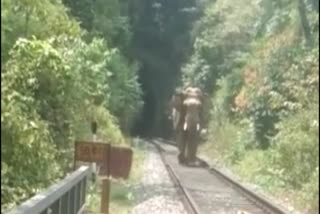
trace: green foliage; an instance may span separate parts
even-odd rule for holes
[[[281,177],[281,171],[275,170],[272,166],[272,159],[270,153],[265,151],[257,150],[252,150],[246,152],[242,160],[237,163],[239,164],[233,165],[233,170],[239,175],[248,181],[256,184],[271,192],[276,190],[281,187],[285,186],[285,181]]]
[[[313,171],[311,178],[310,177],[309,182],[304,184],[301,191],[300,197],[300,205],[301,207],[305,207],[305,204],[302,203],[306,201],[310,203],[307,206],[308,212],[313,214],[317,214],[315,213],[319,212],[319,167],[317,166],[315,170],[316,171]]]
[[[224,121],[225,122],[220,121],[212,122],[215,120],[211,120],[209,125],[208,142],[208,147],[213,147],[213,151],[210,152],[212,152],[214,157],[218,159],[227,159],[226,154],[230,153],[229,149],[234,143],[237,138],[237,136],[239,132],[239,128],[236,124],[232,123],[228,120]],[[231,163],[231,158],[229,158],[229,159]]]
[[[1,93],[2,97],[1,102],[2,106],[1,113],[1,164],[4,168],[1,174],[1,182],[2,188],[1,195],[3,200],[1,205],[10,206],[11,203],[18,202],[28,197],[32,194],[47,186],[54,179],[61,174],[60,169],[55,160],[55,156],[57,152],[47,123],[41,118],[37,112],[38,101],[34,95],[34,89],[40,85],[35,78],[35,73],[27,69],[23,70],[18,66],[9,66],[6,68],[7,72],[1,74],[2,82]],[[28,57],[26,56],[26,62]]]
[[[71,169],[73,161],[73,143],[75,139],[91,139],[90,122],[95,119],[98,123],[98,137],[111,143],[120,144],[127,143],[120,128],[125,131],[130,128],[132,122],[142,106],[142,92],[137,81],[137,73],[138,65],[124,57],[124,53],[109,47],[118,45],[121,50],[129,45],[131,35],[129,25],[125,13],[128,2],[113,0],[106,3],[102,1],[64,1],[71,9],[71,13],[77,17],[70,16],[65,6],[60,0],[28,1],[5,0],[1,1],[2,11],[1,50],[2,69],[1,76],[2,80],[1,139],[1,165],[3,169],[1,173],[1,194],[2,200],[1,207],[6,209],[26,199],[64,175]],[[81,38],[82,30],[87,30],[85,37]],[[80,20],[80,26],[76,20]]]
[[[214,103],[214,111],[212,115],[212,117],[218,116],[220,119],[218,120],[222,121],[225,117],[236,118],[236,115],[234,114],[235,110],[236,112],[234,98],[235,100],[236,95],[238,95],[243,84],[242,75],[242,70],[238,70],[228,74],[217,80],[217,88],[220,88],[214,93],[215,97],[213,101]],[[213,120],[217,120],[219,118],[212,118]]]
[[[102,139],[112,144],[123,144],[127,143],[124,138],[122,133],[117,124],[117,118],[111,114],[108,110],[102,106],[96,106],[98,107],[94,107],[92,113],[94,117],[99,125],[99,129],[97,134],[101,140]]]
[[[93,35],[99,36],[103,36],[105,38],[110,40],[109,42],[113,45],[117,45],[120,47],[127,47],[129,44],[131,38],[131,34],[129,25],[129,21],[125,9],[126,5],[121,5],[121,1],[117,0],[108,0],[107,4],[104,0],[98,0],[94,2],[93,10],[94,14],[93,27]]]
[[[76,22],[66,14],[66,10],[60,1],[52,1],[48,0],[40,1],[33,0],[29,1],[9,0],[1,1],[1,22],[2,26],[1,31],[2,40],[1,41],[1,60],[7,60],[11,48],[19,37],[31,38],[33,36],[43,39],[56,35],[66,34],[74,36],[79,35],[81,30]]]
[[[242,161],[248,150],[255,149],[254,138],[254,132],[252,127],[252,123],[249,120],[245,121],[245,120],[238,122],[233,121],[229,119],[225,119],[224,121],[218,121],[213,118],[210,122],[209,131],[208,144],[212,145],[210,146],[216,150],[213,156],[219,159],[224,160],[226,164],[231,165],[237,164],[238,162]]]
[[[123,130],[127,132],[132,128],[132,125],[136,115],[138,115],[143,105],[142,99],[142,91],[138,83],[137,78],[138,64],[131,64],[122,56],[118,52],[114,52],[114,53],[111,57],[110,62],[107,68],[112,72],[110,84],[110,89],[117,89],[110,92],[110,112],[114,115],[119,119],[120,125]]]
[[[31,109],[45,121],[47,121],[48,129],[50,130],[50,134],[59,150],[63,148],[66,142],[70,140],[71,133],[72,129],[70,127],[72,120],[74,105],[73,101],[74,97],[73,91],[74,87],[72,80],[74,74],[67,65],[62,55],[48,42],[44,42],[37,40],[31,41],[20,39],[17,43],[10,55],[10,59],[5,66],[6,72],[3,76],[4,84],[10,86],[10,90],[34,100],[34,102],[26,105],[26,109]]]
[[[94,37],[104,38],[112,47],[116,46],[121,49],[129,46],[131,39],[131,34],[127,11],[128,3],[123,1],[115,0],[110,0],[106,1],[102,0],[97,0],[93,2],[89,0],[63,0],[65,5],[70,8],[70,13],[74,16],[79,20],[80,24],[88,33],[88,38],[96,38]]]
[[[137,72],[139,68],[136,62],[131,62],[117,49],[113,49],[111,52],[106,55],[100,55],[100,57],[104,57],[105,61],[99,66],[105,66],[106,72],[105,76],[100,78],[101,82],[106,76],[109,81],[107,90],[103,94],[108,96],[108,104],[106,104],[111,113],[118,118],[121,129],[127,133],[131,128],[136,115],[140,112],[143,104],[141,100],[142,96],[142,92],[137,81]],[[122,2],[117,0],[110,0],[107,2],[99,0],[94,2],[83,0],[79,1],[69,0],[65,0],[64,4],[70,8],[71,14],[77,17],[81,24],[88,32],[86,36],[94,40],[95,37],[103,38],[112,47],[117,46],[120,50],[128,48],[131,37],[129,22],[127,15],[126,2]],[[102,45],[97,43],[98,46],[96,51],[104,49]],[[88,64],[88,70],[93,65]],[[101,96],[97,99],[103,100]],[[93,64],[96,64],[93,59]],[[97,81],[95,78],[93,81]]]
[[[205,11],[205,15],[200,19],[196,25],[194,35],[197,36],[194,43],[194,53],[190,60],[185,66],[182,71],[184,81],[195,81],[194,84],[199,85],[210,91],[214,88],[218,78],[230,72],[230,70],[242,66],[246,57],[242,52],[248,49],[249,42],[255,34],[256,16],[262,11],[257,1],[217,1],[214,3],[209,3]]]
[[[135,95],[135,100],[125,98],[128,104],[140,103],[140,97],[141,93],[134,74],[130,74],[130,69],[128,64],[119,65],[124,62],[113,58],[120,54],[109,49],[103,40],[95,39],[89,45],[78,39],[63,36],[45,40],[31,40],[19,39],[10,54],[10,58],[4,67],[6,72],[2,73],[2,101],[5,108],[2,108],[2,156],[2,163],[8,170],[3,173],[3,193],[6,197],[3,203],[19,202],[34,193],[40,188],[45,187],[51,182],[71,167],[73,142],[75,138],[88,138],[90,133],[89,123],[95,118],[99,125],[99,137],[113,143],[125,143],[121,132],[117,124],[117,119],[108,111],[109,107],[118,105],[116,99],[110,99],[111,96],[119,96],[115,92],[125,90],[127,96]],[[132,84],[129,88],[124,88],[124,85],[112,83],[113,80],[128,82]],[[137,111],[129,108],[128,111],[131,116]],[[113,72],[117,72],[119,77],[112,79]],[[117,71],[115,65],[121,66]],[[32,154],[36,149],[38,155]],[[22,176],[14,176],[19,172]],[[19,182],[24,178],[26,182]],[[123,68],[125,73],[121,74]]]
[[[278,121],[280,115],[289,113],[303,107],[308,101],[304,98],[315,92],[317,81],[314,71],[318,56],[317,52],[318,48],[305,48],[297,40],[295,23],[293,13],[294,4],[282,3],[286,5],[279,9],[277,5],[270,5],[266,3],[261,5],[253,3],[243,7],[249,7],[250,13],[239,12],[239,19],[234,24],[229,23],[233,16],[220,11],[225,8],[235,9],[238,5],[227,2],[221,3],[217,2],[208,7],[206,15],[202,20],[205,26],[212,24],[214,26],[202,30],[195,42],[195,54],[190,58],[190,62],[183,70],[185,82],[192,81],[207,88],[218,88],[214,101],[215,109],[228,109],[219,112],[226,112],[229,118],[241,115],[251,120],[254,125],[256,140],[262,148],[268,148],[270,139],[276,132],[275,125]],[[221,26],[230,25],[231,29],[243,26],[239,29],[245,29],[247,22],[241,21],[241,18],[258,21],[256,27],[246,26],[251,34],[250,38],[258,38],[251,44],[239,35],[232,40],[243,44],[242,48],[218,42],[222,47],[215,46],[215,37],[223,38],[229,34],[216,30]],[[272,22],[284,22],[290,25],[290,30],[285,25],[281,25],[275,29],[269,28]],[[277,12],[270,14],[270,6],[285,14],[282,20]],[[263,11],[265,15],[261,21],[255,11]],[[255,28],[260,29],[257,35]],[[216,7],[222,9],[216,11]],[[232,72],[228,75],[230,68]],[[230,54],[234,57],[229,58]],[[220,60],[223,55],[224,59]],[[247,1],[243,1],[240,5]],[[209,54],[212,58],[208,58]],[[212,69],[214,65],[216,69]]]
[[[314,172],[319,164],[319,125],[317,119],[319,116],[319,108],[315,105],[311,108],[306,108],[301,110],[295,115],[283,120],[278,124],[279,132],[273,140],[274,144],[275,157],[275,166],[284,171],[282,177],[294,188],[300,188],[303,184],[308,182]]]
[[[59,1],[10,1],[5,0],[0,2],[2,7],[1,22],[2,26],[1,31],[2,38],[1,43],[2,78],[1,99],[2,106],[1,129],[1,156],[1,164],[4,169],[1,174],[2,182],[1,195],[3,199],[1,204],[1,208],[8,208],[44,188],[63,174],[62,166],[56,161],[58,156],[62,151],[57,149],[56,139],[52,131],[55,126],[60,128],[67,124],[63,117],[69,113],[64,111],[61,117],[56,117],[57,125],[52,122],[55,104],[49,109],[45,109],[46,102],[51,103],[57,102],[57,106],[61,107],[63,96],[59,99],[55,96],[49,98],[55,93],[64,93],[70,89],[67,82],[70,75],[62,63],[61,57],[49,44],[38,41],[30,42],[21,38],[14,49],[10,52],[18,38],[24,37],[29,38],[33,36],[43,39],[53,36],[64,34],[76,36],[80,34],[80,28],[74,20],[66,15],[66,10]]]
[[[14,202],[18,202],[27,198],[32,194],[37,192],[46,186],[61,174],[59,167],[54,160],[56,152],[49,133],[46,123],[39,118],[31,109],[25,111],[25,99],[31,98],[8,90],[3,85],[2,94],[2,103],[3,107],[1,113],[1,164],[2,168],[1,173],[1,194],[2,200],[1,204],[6,208],[14,205]]]

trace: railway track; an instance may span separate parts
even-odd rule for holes
[[[176,186],[179,193],[181,194],[185,207],[189,213],[194,214],[288,214],[290,212],[281,207],[266,197],[256,193],[247,187],[228,176],[220,170],[210,166],[202,159],[198,158],[201,166],[199,167],[189,167],[178,164],[177,157],[178,151],[175,144],[169,141],[159,139],[149,141],[157,147],[157,148],[172,180]]]

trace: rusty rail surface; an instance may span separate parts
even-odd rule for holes
[[[196,158],[203,163],[201,167],[208,170],[212,175],[220,178],[227,183],[229,183],[232,188],[243,195],[250,201],[258,207],[260,207],[265,213],[280,214],[289,214],[290,212],[284,208],[278,205],[273,201],[265,196],[261,194],[259,194],[254,191],[249,187],[237,181],[229,176],[221,170],[213,166],[209,166],[209,164],[204,160],[198,157]],[[184,195],[186,207],[192,207],[187,209],[189,212],[195,214],[200,214],[201,212],[199,208],[192,197],[181,182],[177,174],[175,173],[173,168],[168,164],[163,156],[165,152],[163,148],[157,143],[151,140],[150,142],[158,148],[160,152],[162,159],[166,166],[171,177],[174,182],[179,188]],[[156,139],[156,141],[176,147],[176,145],[174,142],[162,139]]]
[[[84,213],[85,202],[87,185],[87,180],[91,175],[92,171],[91,167],[87,166],[82,166],[74,172],[58,183],[51,186],[44,192],[38,194],[34,196],[16,208],[8,212],[7,214],[77,214]]]

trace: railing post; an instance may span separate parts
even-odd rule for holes
[[[77,188],[78,190],[78,185],[75,185],[74,188],[74,200],[73,198],[74,202],[74,213],[72,214],[77,214],[78,205],[77,207],[78,199],[77,201],[78,196],[77,198],[78,194],[77,195],[78,191]]]
[[[80,183],[79,194],[79,207],[81,208],[83,205],[83,197],[82,199],[83,195],[82,191],[83,187],[83,179]]]
[[[62,202],[60,197],[58,204],[59,203],[58,207],[59,205],[59,207],[58,210],[59,208],[58,214],[62,214]]]
[[[109,177],[107,178],[103,178],[102,181],[102,185],[101,202],[101,213],[105,214],[109,214],[109,204],[110,188],[110,181]]]
[[[102,178],[102,184],[101,201],[101,213],[108,214],[109,214],[109,206],[110,188],[110,157],[111,151],[110,153],[111,147],[110,143],[109,145],[108,143],[107,158],[107,170],[106,177]]]
[[[71,193],[69,192],[72,190],[69,190],[67,194],[68,194],[67,199],[67,213],[70,213],[71,210],[70,205],[71,207],[70,203],[71,199],[70,201],[71,197]]]

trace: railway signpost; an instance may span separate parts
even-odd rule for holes
[[[101,213],[109,214],[109,206],[110,184],[110,177],[127,179],[128,178],[132,163],[132,157],[133,151],[129,148],[111,146],[110,144],[102,142],[84,141],[76,141],[75,144],[74,162],[74,166],[76,166],[76,161],[81,161],[86,162],[95,163],[100,166],[99,175],[102,181],[101,202]]]
[[[108,160],[108,155],[110,148],[110,144],[100,142],[84,141],[76,141],[75,146],[75,161],[92,162],[99,164],[106,165]]]

